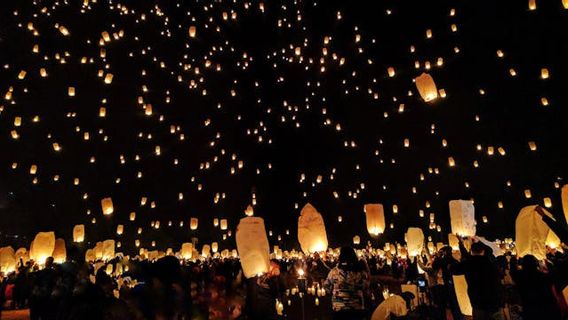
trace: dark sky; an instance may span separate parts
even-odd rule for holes
[[[355,234],[367,239],[363,209],[364,203],[383,202],[388,224],[393,224],[380,241],[400,239],[409,226],[420,226],[436,239],[446,239],[449,228],[448,200],[475,199],[478,234],[493,239],[513,236],[515,217],[521,208],[551,198],[553,214],[562,218],[560,191],[567,173],[568,12],[559,0],[537,1],[537,10],[528,10],[528,1],[286,1],[265,1],[262,13],[260,1],[99,1],[85,5],[80,1],[3,0],[0,12],[0,94],[0,230],[2,243],[18,243],[40,231],[55,230],[58,236],[69,239],[74,224],[85,223],[88,242],[114,237],[115,226],[124,223],[123,245],[129,249],[138,238],[146,248],[155,239],[160,250],[198,236],[201,242],[219,240],[224,232],[213,226],[213,218],[227,218],[232,230],[255,194],[255,214],[264,218],[272,244],[296,248],[297,218],[302,207],[310,201],[324,216],[331,245],[349,243]],[[447,96],[426,104],[421,98],[412,79],[427,71]],[[103,217],[100,200],[111,196],[116,212]],[[199,217],[199,231],[189,231],[189,217]],[[442,231],[428,230],[430,212]],[[112,41],[99,45],[103,31],[108,32]],[[549,79],[541,79],[541,68],[548,68]],[[234,247],[232,236],[219,246]],[[189,26],[196,26],[196,38],[189,37]],[[112,84],[102,81],[107,73],[113,74]],[[146,115],[143,106],[152,104],[152,115]],[[160,221],[160,230],[152,230],[151,221]],[[538,150],[531,152],[528,141],[535,141]],[[127,221],[132,211],[137,213],[136,222]],[[68,96],[68,86],[77,89],[74,97]],[[66,37],[58,28],[61,24],[70,32]],[[394,78],[387,75],[389,66],[396,70]],[[455,167],[448,166],[448,156],[455,158]],[[36,175],[29,174],[32,164],[38,166]],[[99,117],[100,107],[106,107],[106,117]],[[141,207],[140,198],[147,197],[148,203]],[[15,126],[15,117],[21,117],[21,126]],[[533,198],[524,197],[528,188]]]

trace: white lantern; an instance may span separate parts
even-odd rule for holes
[[[455,292],[457,297],[459,308],[460,306],[461,313],[467,316],[472,316],[472,308],[468,293],[467,291],[468,285],[464,275],[454,275],[453,277]]]
[[[74,226],[73,231],[73,241],[77,243],[80,243],[84,241],[85,235],[85,228],[83,224],[79,225]]]
[[[111,259],[114,258],[115,254],[115,241],[111,239],[107,240],[105,240],[102,244],[102,259],[106,261]]]
[[[321,215],[312,205],[308,203],[304,207],[301,212],[298,222],[298,238],[303,252],[306,254],[317,252],[322,252],[327,250],[328,244],[324,221]]]
[[[53,249],[52,257],[54,258],[54,262],[58,263],[62,263],[66,261],[66,247],[64,239],[58,238],[55,242],[54,251]]]
[[[4,273],[2,274],[6,275],[9,273],[14,272],[17,264],[15,253],[13,248],[9,246],[1,248],[0,249],[0,273]]]
[[[424,242],[424,235],[422,230],[419,228],[410,227],[406,234],[406,239],[408,250],[409,256],[413,257],[421,254]]]
[[[522,209],[516,219],[516,227],[515,231],[516,235],[516,244],[517,256],[522,257],[529,254],[534,256],[538,259],[541,260],[546,258],[546,249],[545,245],[550,231],[549,227],[543,222],[541,217],[535,210],[536,206],[527,206]],[[551,214],[545,211],[547,215],[551,216]]]
[[[270,264],[269,255],[269,250],[270,250],[263,219],[259,217],[246,217],[241,219],[237,227],[236,234],[236,243],[238,252],[245,277],[250,278],[269,271]]]
[[[475,236],[476,232],[475,209],[472,201],[468,200],[451,200],[449,203],[450,214],[452,233],[461,236],[466,236],[471,237]]]

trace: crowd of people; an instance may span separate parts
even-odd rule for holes
[[[568,281],[568,255],[559,249],[548,248],[546,260],[537,260],[532,254],[517,258],[513,250],[507,250],[496,255],[491,247],[475,238],[465,239],[459,238],[459,250],[446,245],[431,253],[426,246],[420,254],[412,257],[400,252],[384,251],[368,247],[356,250],[351,247],[342,247],[338,254],[331,252],[270,260],[270,271],[248,279],[244,277],[239,260],[233,257],[184,260],[172,254],[153,261],[135,258],[126,260],[121,255],[109,261],[86,262],[71,255],[66,262],[57,264],[49,257],[41,267],[31,261],[21,262],[15,272],[1,275],[0,307],[16,309],[29,308],[31,320],[66,319],[307,319],[317,318],[309,311],[318,308],[324,310],[316,314],[318,319],[465,319],[460,293],[456,293],[456,276],[464,275],[473,319],[540,319],[563,319],[567,317],[566,297]],[[385,307],[396,296],[404,305]],[[309,296],[314,304],[303,301]],[[300,302],[301,308],[294,307]]]

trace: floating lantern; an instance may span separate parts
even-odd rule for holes
[[[320,213],[309,203],[304,206],[301,212],[298,222],[298,237],[302,250],[305,254],[326,251],[328,244],[324,221]]]
[[[254,212],[253,208],[250,204],[245,211],[245,215],[248,216],[253,216]]]
[[[198,218],[191,218],[190,221],[190,229],[192,230],[196,230],[198,227]]]
[[[85,236],[85,228],[83,224],[79,225],[74,226],[73,231],[73,240],[74,242],[79,243],[84,242]]]
[[[192,259],[193,249],[193,244],[191,243],[183,243],[180,251],[181,257],[186,260]]]
[[[190,38],[195,38],[196,36],[196,27],[194,26],[190,26],[189,30],[189,34]]]
[[[408,249],[408,253],[410,257],[413,257],[421,254],[423,248],[424,240],[424,236],[423,232],[420,228],[416,228],[410,227],[405,235]]]
[[[228,222],[227,219],[221,219],[220,222],[220,229],[223,230],[227,230],[228,226]]]
[[[541,260],[546,258],[546,249],[545,245],[550,231],[549,227],[543,222],[541,217],[535,210],[536,206],[527,206],[522,209],[516,219],[515,229],[516,239],[515,238],[517,254],[520,257],[530,254]],[[546,210],[546,214],[552,217]]]
[[[0,273],[2,273],[5,275],[15,271],[17,263],[16,256],[13,248],[8,246],[0,248]]]
[[[113,203],[111,198],[109,197],[107,198],[103,198],[101,201],[101,205],[103,214],[106,215],[111,215],[114,211]]]
[[[103,241],[102,246],[102,259],[106,261],[111,259],[114,258],[115,254],[115,241],[111,239]]]
[[[269,271],[270,264],[269,251],[270,250],[263,219],[259,217],[247,217],[241,219],[237,227],[236,234],[236,244],[243,272],[246,278],[250,278]]]
[[[353,244],[355,245],[359,245],[360,243],[360,237],[358,236],[354,236],[353,239]]]
[[[435,83],[433,79],[428,73],[423,73],[415,79],[415,83],[419,93],[426,103],[435,100],[438,96],[438,92]]]
[[[385,222],[384,209],[382,204],[364,204],[364,211],[366,215],[366,221],[368,233],[372,236],[377,236],[383,233],[385,229]]]
[[[465,236],[472,237],[476,235],[475,209],[472,201],[468,200],[451,200],[449,204],[451,223],[452,233],[461,236]]]
[[[117,235],[122,235],[124,230],[124,226],[121,224],[120,223],[117,227],[116,232]]]
[[[45,260],[49,257],[51,257],[55,247],[55,236],[54,232],[39,232],[35,237],[31,244],[30,251],[30,259],[41,265],[45,264]]]
[[[56,239],[52,256],[54,258],[54,262],[58,263],[62,263],[66,261],[66,247],[64,239],[60,238]]]

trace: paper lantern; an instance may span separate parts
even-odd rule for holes
[[[449,233],[448,236],[448,242],[450,247],[455,251],[459,250],[459,241],[456,235],[452,233]]]
[[[306,254],[317,252],[322,252],[327,250],[328,242],[324,221],[320,213],[309,203],[304,206],[301,212],[298,222],[298,238],[303,252]]]
[[[196,36],[196,27],[194,26],[190,26],[189,31],[189,35],[191,38],[195,38]]]
[[[227,219],[221,219],[220,222],[220,229],[223,230],[227,230],[228,226],[228,222]]]
[[[2,273],[6,276],[7,274],[15,271],[17,263],[15,253],[12,247],[8,246],[6,247],[0,248],[0,273]]]
[[[211,252],[211,247],[209,245],[205,244],[202,248],[202,256],[205,257],[209,257]]]
[[[96,254],[94,249],[88,249],[85,253],[85,261],[88,262],[94,262],[96,259]]]
[[[536,0],[529,0],[528,2],[528,6],[529,10],[536,10],[537,6],[536,4]]]
[[[55,236],[54,232],[39,232],[35,237],[31,244],[30,251],[30,258],[40,265],[43,265],[48,257],[51,257],[55,247]]]
[[[468,293],[467,291],[468,285],[464,275],[454,275],[453,278],[454,283],[454,287],[460,309],[462,314],[468,316],[472,316],[472,308]]]
[[[474,206],[472,201],[468,200],[451,200],[449,203],[450,214],[452,233],[461,236],[473,237],[476,233],[476,229],[475,212]]]
[[[248,216],[253,216],[254,214],[254,210],[252,206],[250,204],[245,211],[245,215]]]
[[[408,249],[409,256],[413,257],[421,254],[424,242],[424,236],[423,231],[419,228],[410,227],[405,235]]]
[[[568,0],[562,0],[562,4],[564,9],[568,9]],[[568,300],[567,298],[567,302],[568,304]],[[566,295],[565,296],[566,298]]]
[[[237,227],[236,234],[236,244],[243,272],[246,278],[250,278],[269,271],[270,264],[269,251],[270,250],[263,219],[259,217],[246,217],[241,219]]]
[[[550,231],[549,227],[543,222],[541,217],[535,210],[536,206],[527,206],[522,209],[516,219],[515,231],[516,235],[516,244],[517,256],[522,257],[529,254],[534,256],[540,260],[545,259],[546,255],[546,249],[545,245]],[[547,211],[543,209],[547,215],[552,216]]]
[[[79,243],[84,242],[85,236],[85,228],[83,224],[79,225],[74,226],[73,231],[73,240],[74,242]]]
[[[52,257],[54,258],[54,262],[58,263],[62,263],[66,261],[66,247],[64,239],[59,238],[55,240],[54,251],[53,249]]]
[[[384,208],[382,204],[364,204],[364,211],[366,215],[366,221],[368,233],[372,236],[377,236],[383,233],[385,229],[385,223]]]
[[[384,301],[380,303],[378,307],[372,312],[371,320],[378,320],[391,319],[395,317],[403,317],[407,315],[408,311],[407,306],[405,300],[401,296],[397,295],[393,295],[391,296],[387,296]]]
[[[116,231],[117,235],[122,235],[124,230],[124,226],[121,224],[120,223],[117,227]]]
[[[354,236],[353,239],[353,244],[355,245],[359,245],[360,243],[360,237],[358,236]]]
[[[18,262],[22,261],[24,264],[28,262],[29,260],[29,253],[26,248],[22,248],[24,247],[17,249],[15,253],[15,258],[17,262]]]
[[[213,253],[217,253],[218,251],[218,244],[217,242],[213,242],[211,245],[211,249]]]
[[[134,221],[136,218],[136,214],[135,212],[131,212],[129,218],[130,221]]]
[[[196,230],[198,227],[198,218],[191,218],[190,221],[190,229],[192,230]]]
[[[107,198],[103,198],[101,201],[101,205],[103,214],[106,215],[111,215],[114,211],[113,203],[111,198],[109,197]]]
[[[419,93],[426,103],[435,100],[438,96],[438,92],[435,83],[433,79],[428,73],[423,73],[415,79],[415,83]]]
[[[102,244],[102,259],[106,261],[111,259],[114,258],[115,254],[115,241],[111,239],[107,240],[105,240]]]

